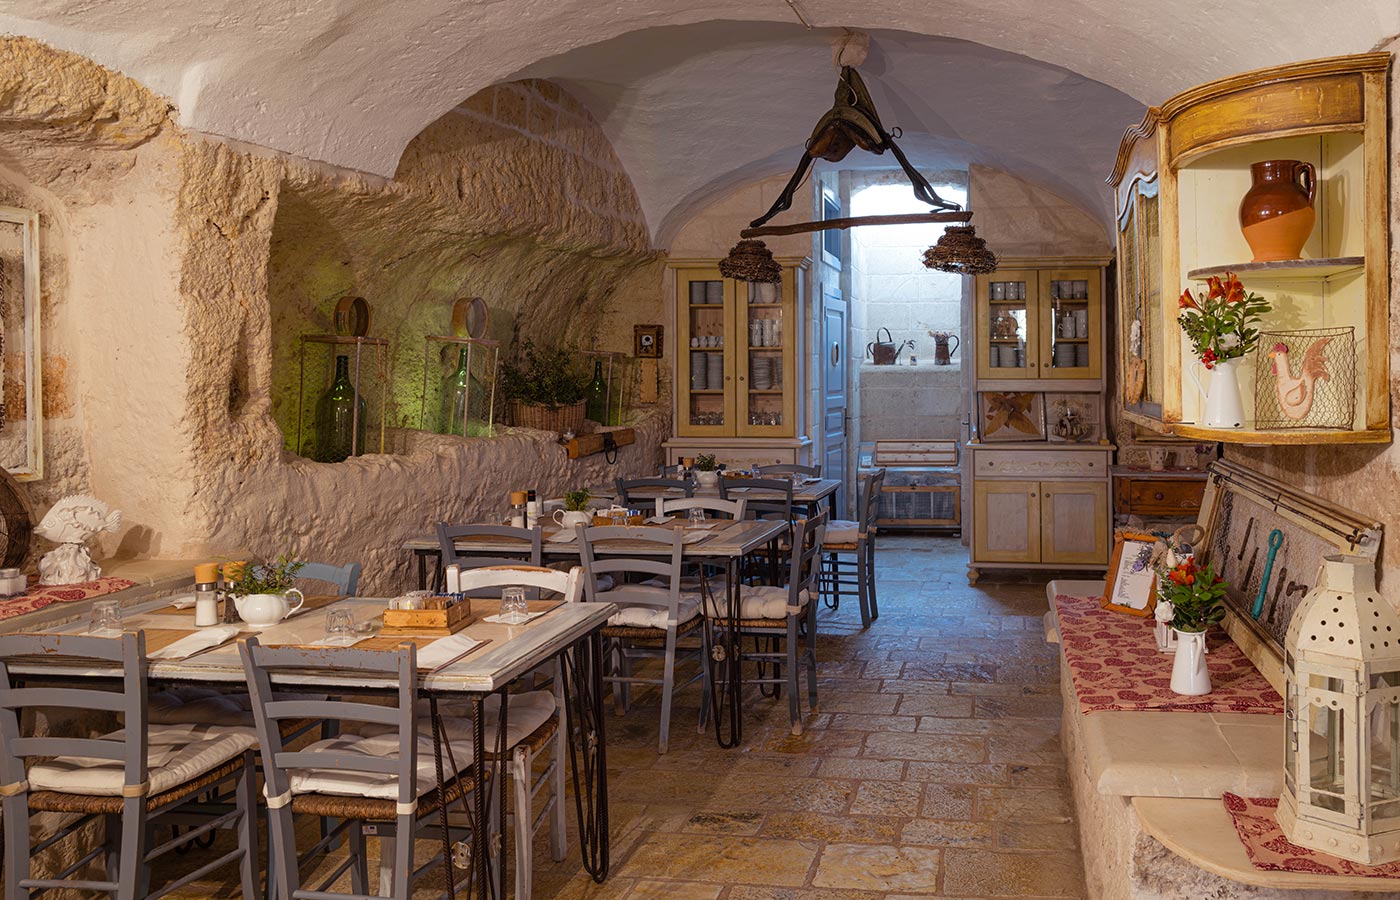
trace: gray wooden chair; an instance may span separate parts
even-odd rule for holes
[[[409,643],[392,652],[335,648],[263,647],[253,636],[239,646],[251,693],[264,774],[269,838],[269,875],[281,900],[331,900],[336,897],[365,898],[370,895],[365,835],[372,834],[381,838],[380,879],[395,900],[411,900],[413,883],[442,856],[415,870],[414,845],[418,831],[438,826],[441,805],[464,801],[477,786],[469,770],[474,755],[471,736],[452,729],[442,739],[443,781],[438,783],[432,740],[419,720],[416,648]],[[326,668],[397,679],[396,703],[384,705],[338,699],[319,701],[277,699],[272,689],[272,673],[278,669]],[[299,750],[288,750],[282,736],[282,723],[314,716],[332,718],[340,722],[390,726],[386,734],[345,734],[313,743]],[[316,889],[302,888],[300,867],[335,844],[343,833],[348,838],[349,852]],[[303,854],[298,852],[294,813],[336,820],[338,824]],[[330,892],[328,887],[349,871],[352,893]]]
[[[675,490],[680,491],[684,497],[693,497],[694,487],[689,479],[658,477],[650,478],[616,479],[617,502],[630,508],[654,509],[658,491]]]
[[[862,475],[858,487],[857,520],[833,520],[827,527],[823,551],[826,556],[822,578],[822,591],[825,601],[830,608],[837,609],[842,596],[856,595],[859,603],[862,627],[868,627],[879,617],[875,564],[875,542],[880,499],[886,470],[881,468]]]
[[[234,848],[161,886],[155,895],[173,891],[220,867],[238,862],[242,896],[258,897],[256,818],[251,729],[150,725],[146,716],[147,686],[144,633],[127,633],[116,639],[71,635],[0,635],[0,803],[3,807],[5,898],[16,900],[53,888],[105,892],[120,900],[136,900],[150,895],[151,862],[192,840],[222,829],[238,833]],[[5,661],[20,657],[60,656],[88,662],[96,668],[121,670],[119,690],[18,686]],[[25,710],[32,708],[89,710],[124,714],[125,728],[93,739],[51,736],[23,736],[19,727]],[[30,858],[97,821],[103,821],[106,840],[49,877],[31,878]],[[78,816],[36,844],[31,844],[30,813],[37,811],[71,814]],[[185,833],[151,847],[154,828],[172,821],[195,826]],[[232,789],[233,808],[202,803],[200,796],[219,787]],[[105,862],[104,880],[80,880],[72,876],[98,858]],[[27,759],[46,758],[25,770]]]
[[[564,859],[568,849],[566,792],[567,736],[562,677],[556,660],[551,667],[550,691],[536,690],[511,695],[508,706],[509,731],[520,731],[518,736],[507,735],[509,757],[504,772],[510,779],[512,791],[511,817],[515,842],[515,898],[530,898],[533,884],[533,843],[538,832],[548,824],[550,856],[556,863]],[[462,574],[463,588],[469,591],[491,590],[498,594],[505,587],[517,586],[559,595],[566,604],[583,600],[584,570],[576,565],[567,571],[515,565],[476,568]],[[483,736],[488,758],[494,760],[498,737],[489,720]],[[519,724],[526,715],[552,708],[546,719],[537,726]],[[537,776],[534,771],[536,761],[543,758],[549,761]],[[543,792],[545,802],[537,815],[535,800]],[[491,790],[504,789],[504,779],[497,779]],[[497,804],[491,799],[487,807],[495,811]]]
[[[780,518],[791,522],[793,518],[793,483],[787,478],[740,478],[721,475],[719,479],[720,496],[726,500],[744,499],[746,503],[746,515],[751,518]]]
[[[447,566],[456,565],[463,570],[491,566],[508,566],[525,564],[537,568],[543,566],[543,528],[517,528],[501,525],[438,523],[435,529],[440,548],[440,560],[436,578],[438,587],[443,588],[443,574]],[[519,548],[490,555],[458,553],[455,542],[461,538],[477,538],[507,542],[513,548],[518,544]]]
[[[821,477],[821,465],[781,464],[758,466],[758,475],[765,477],[775,475],[784,475],[799,474],[809,477]]]
[[[356,562],[343,566],[314,562],[305,562],[297,573],[297,579],[324,582],[335,588],[337,593],[343,596],[357,596],[359,581],[362,569],[361,564]]]
[[[774,694],[780,697],[783,686],[788,690],[792,735],[803,734],[800,694],[802,667],[806,669],[810,710],[815,712],[817,705],[816,649],[817,631],[816,611],[823,539],[828,524],[825,512],[815,517],[795,522],[786,586],[740,585],[739,620],[730,620],[727,598],[715,596],[707,599],[707,611],[717,628],[736,628],[741,638],[753,637],[755,650],[742,653],[742,659],[756,663],[757,675],[748,682],[774,686]]]
[[[661,689],[659,753],[667,751],[674,690],[698,680],[702,681],[701,728],[708,720],[708,687],[709,631],[704,625],[699,594],[682,590],[683,531],[676,529],[637,527],[580,527],[576,527],[585,576],[584,589],[586,602],[611,602],[621,607],[602,631],[607,647],[604,681],[612,684],[617,715],[626,714],[630,701],[630,689],[633,684],[658,684]],[[662,579],[664,584],[620,583],[600,598],[596,585],[599,575],[611,575],[620,581],[630,575]],[[663,673],[660,679],[635,675],[631,664],[642,657],[662,660]],[[675,672],[677,662],[697,661],[697,674],[677,686]],[[635,551],[638,541],[655,545],[658,555],[629,557],[624,554]],[[691,649],[677,647],[679,638],[700,632],[700,647]],[[626,542],[609,549],[608,541]]]

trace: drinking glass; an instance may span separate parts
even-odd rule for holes
[[[500,612],[503,619],[509,624],[518,624],[528,621],[528,607],[525,590],[521,587],[507,587],[502,590],[501,608]]]
[[[94,603],[91,612],[91,619],[89,633],[94,636],[107,637],[116,637],[122,635],[122,616],[120,602],[115,600],[99,600]]]
[[[357,639],[352,612],[347,609],[332,609],[327,612],[326,621],[327,636],[337,642],[347,645],[354,643]]]
[[[706,514],[704,509],[700,507],[693,507],[688,510],[687,516],[688,524],[694,527],[703,527],[706,520]]]

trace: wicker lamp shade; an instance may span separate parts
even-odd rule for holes
[[[935,245],[929,248],[924,255],[924,265],[929,268],[961,275],[973,275],[993,272],[997,267],[997,258],[987,247],[985,241],[978,237],[973,225],[949,225]]]
[[[776,283],[781,281],[781,268],[764,242],[756,239],[742,239],[733,247],[726,258],[719,263],[719,271],[726,277],[749,282]]]

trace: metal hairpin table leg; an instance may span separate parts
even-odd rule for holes
[[[726,564],[727,620],[728,626],[721,629],[723,633],[720,640],[712,640],[710,668],[712,710],[718,745],[725,750],[737,746],[742,739],[741,678],[741,650],[738,631],[734,624],[738,621],[740,612],[740,576],[742,569],[742,559],[729,559]],[[729,737],[724,734],[724,709],[727,704],[729,715]]]
[[[603,676],[603,639],[600,631],[596,631],[561,653],[564,702],[570,767],[573,780],[580,849],[584,867],[596,883],[602,883],[608,875],[610,858]]]

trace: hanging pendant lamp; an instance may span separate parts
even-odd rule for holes
[[[974,275],[994,272],[999,260],[988,248],[984,240],[976,235],[975,227],[970,225],[948,225],[935,245],[924,252],[923,264],[928,268],[960,275]]]
[[[779,282],[782,268],[762,241],[752,239],[768,235],[786,235],[847,228],[866,225],[942,223],[948,226],[940,240],[923,254],[926,267],[956,274],[982,274],[995,270],[998,261],[969,223],[972,213],[939,196],[925,177],[916,170],[896,143],[894,136],[883,126],[865,84],[853,66],[842,65],[833,107],[820,119],[805,145],[803,155],[785,188],[765,214],[756,219],[739,234],[742,239],[719,265],[722,275],[751,282]],[[909,178],[916,198],[932,207],[927,213],[849,217],[783,225],[766,225],[772,218],[791,207],[796,193],[815,158],[837,163],[857,148],[880,156],[888,149]]]

